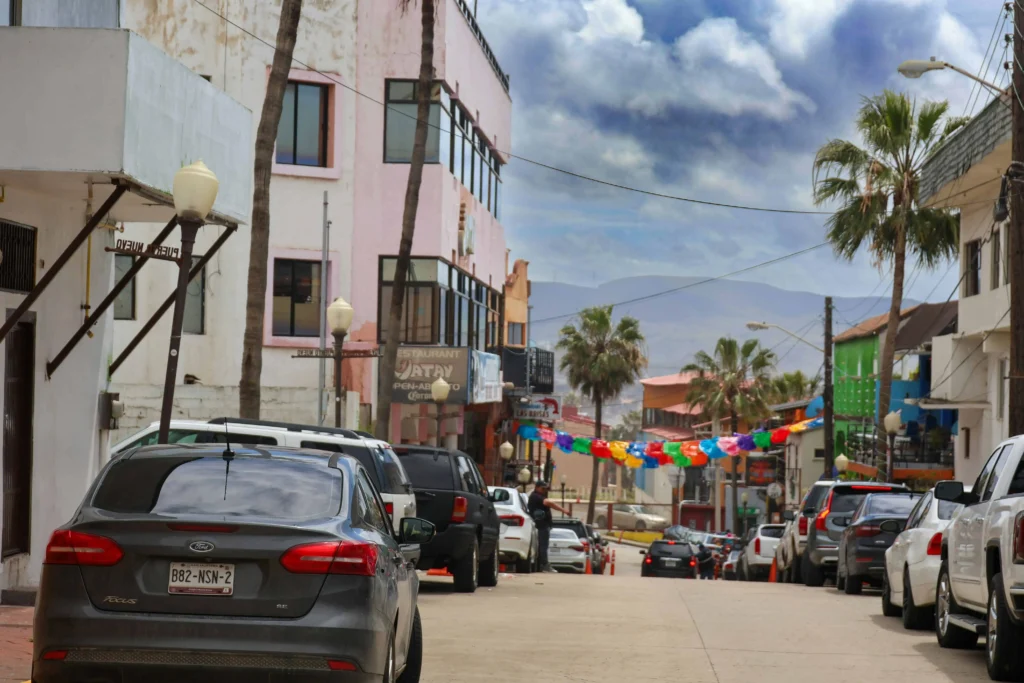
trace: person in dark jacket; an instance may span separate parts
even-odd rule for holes
[[[713,580],[714,576],[715,559],[713,553],[703,544],[699,544],[698,549],[697,557],[700,579],[704,579]]]
[[[538,533],[538,564],[541,572],[557,572],[550,565],[548,559],[548,548],[550,537],[550,532],[553,525],[551,510],[554,509],[569,517],[569,512],[547,497],[549,488],[547,482],[540,480],[535,483],[535,487],[528,499],[528,511],[536,526]]]

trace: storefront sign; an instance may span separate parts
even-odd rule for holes
[[[469,381],[470,349],[426,346],[400,346],[398,351],[392,397],[393,402],[405,404],[432,403],[431,384],[440,376],[451,386],[447,404],[466,404],[469,394]]]
[[[526,403],[515,402],[513,405],[513,418],[520,420],[529,420],[545,422],[552,422],[560,418],[561,414],[561,397],[547,396],[543,398]]]
[[[501,402],[502,392],[501,357],[494,354],[486,353],[471,349],[471,390],[469,402],[474,404],[485,403]]]
[[[749,478],[748,485],[763,486],[774,482],[776,478],[774,463],[773,459],[759,459],[749,458]]]
[[[120,253],[131,255],[147,256],[172,260],[179,258],[179,249],[175,247],[159,246],[138,241],[123,239],[117,239],[115,245],[114,250]]]

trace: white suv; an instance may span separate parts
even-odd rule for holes
[[[803,557],[807,542],[809,526],[814,523],[817,508],[827,495],[834,480],[820,480],[814,482],[807,490],[797,510],[792,512],[793,518],[787,525],[779,544],[776,555],[778,560],[777,569],[780,582],[791,583],[803,583]]]
[[[783,533],[785,526],[781,524],[762,524],[752,533],[742,552],[737,569],[738,579],[748,581],[768,578],[775,555],[776,548]]]
[[[209,421],[171,420],[169,438],[170,443],[228,443],[243,445],[277,445],[345,453],[355,458],[363,465],[384,500],[386,509],[396,530],[404,517],[416,517],[416,501],[411,483],[400,461],[388,443],[351,430],[236,418],[217,418]],[[154,423],[112,447],[111,455],[133,448],[157,443],[159,424]]]

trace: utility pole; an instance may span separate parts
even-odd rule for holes
[[[1024,230],[1024,111],[1020,100],[1024,95],[1024,72],[1020,63],[1024,56],[1024,13],[1018,5],[1014,9],[1013,58],[1012,85],[1013,93],[1010,98],[1012,109],[1012,159],[1008,173],[1011,180],[1009,193],[1010,223],[1008,238],[1010,281],[1010,356],[1008,410],[1008,431],[1011,436],[1024,433],[1024,347],[1024,240],[1021,235]]]
[[[825,297],[824,369],[823,408],[825,461],[824,466],[824,474],[826,478],[832,478],[834,458],[834,398],[833,375],[833,350],[832,297]]]
[[[326,364],[327,318],[326,313],[328,304],[327,300],[328,262],[330,222],[328,218],[328,191],[324,190],[323,197],[322,252],[320,275],[320,330],[319,347],[321,354],[319,362],[318,389],[318,425],[323,425],[326,419],[325,391],[326,383]],[[338,392],[339,387],[335,386]]]

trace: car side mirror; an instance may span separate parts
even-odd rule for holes
[[[785,510],[787,511],[783,511],[782,516],[783,520],[787,522],[792,521],[795,517],[794,512],[790,510]]]
[[[640,550],[639,553],[641,555],[646,555],[647,553],[647,551],[645,550]]]
[[[897,520],[885,520],[879,525],[880,531],[887,533],[900,534],[904,529],[904,523]]]
[[[401,520],[400,526],[399,541],[403,544],[425,544],[430,542],[434,537],[436,532],[436,528],[434,524],[424,519],[406,517]]]
[[[969,500],[972,495],[965,492],[964,484],[959,481],[948,480],[937,483],[934,490],[934,497],[939,500],[957,503],[970,504],[977,500]]]

